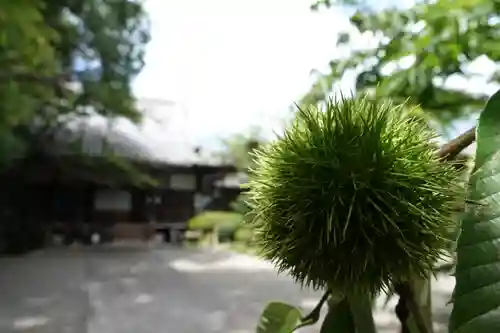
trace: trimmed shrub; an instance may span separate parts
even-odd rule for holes
[[[248,227],[241,227],[236,230],[234,236],[235,241],[243,243],[248,244],[253,241],[254,235],[254,230]]]
[[[215,211],[206,211],[199,214],[192,218],[188,221],[188,230],[199,230],[205,232],[211,232],[216,228],[221,241],[230,241],[234,240],[234,232],[243,225],[243,215],[235,212]]]

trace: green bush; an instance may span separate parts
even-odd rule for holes
[[[235,241],[248,244],[248,243],[252,242],[254,236],[254,232],[251,228],[247,227],[241,227],[236,230],[234,236]]]
[[[225,225],[217,229],[217,231],[219,242],[223,243],[230,242],[234,241],[235,230],[236,231],[238,227],[236,226]]]
[[[206,232],[212,231],[216,227],[221,241],[233,241],[235,231],[243,225],[243,215],[239,213],[220,211],[207,211],[197,215],[188,221],[188,230],[200,230]]]
[[[244,215],[250,213],[251,209],[248,203],[248,201],[250,198],[249,194],[246,192],[242,192],[231,204],[231,208],[236,212],[240,213]]]

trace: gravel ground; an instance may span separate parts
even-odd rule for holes
[[[115,245],[102,247],[46,250],[25,257],[0,259],[0,332],[63,333],[244,333],[254,332],[258,317],[266,303],[272,300],[279,300],[299,305],[305,310],[312,308],[320,297],[319,293],[309,290],[302,290],[286,276],[278,276],[270,265],[250,256],[221,251],[185,249],[164,246],[124,245]],[[442,278],[434,283],[433,298],[437,333],[446,332],[442,325],[446,323],[449,310],[445,305],[449,299],[453,286],[453,278]],[[393,306],[389,305],[387,309],[377,308],[375,317],[381,333],[398,332],[398,324],[392,312]],[[302,333],[317,332],[317,327],[302,329]]]

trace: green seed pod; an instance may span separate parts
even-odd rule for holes
[[[415,275],[427,276],[436,260],[442,256],[449,231],[455,224],[451,218],[451,210],[459,195],[458,174],[451,164],[438,160],[432,140],[436,137],[424,121],[411,116],[400,106],[363,99],[342,99],[337,102],[330,101],[323,110],[313,107],[298,111],[294,123],[277,140],[257,150],[249,184],[250,204],[256,217],[250,222],[257,228],[256,236],[264,257],[274,262],[281,271],[287,271],[300,283],[317,288],[329,287],[338,290],[355,290],[376,293],[396,282],[402,282]]]

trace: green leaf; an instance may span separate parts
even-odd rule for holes
[[[329,310],[321,326],[320,333],[355,333],[354,321],[350,309],[349,304],[346,297],[339,302],[335,304],[329,304]]]
[[[296,327],[300,323],[301,317],[300,310],[291,305],[280,302],[271,302],[265,308],[259,320],[256,332],[259,333],[292,333]]]
[[[468,199],[475,204],[467,204],[465,213],[462,222],[462,228],[457,247],[457,263],[455,271],[456,283],[453,299],[454,305],[450,319],[450,332],[455,333],[495,333],[500,331],[500,159],[500,90],[490,98],[480,117],[477,132],[476,164],[470,177]]]
[[[425,118],[437,121],[446,126],[454,120],[472,115],[484,107],[483,94],[471,94],[466,90],[459,92],[470,98],[456,101],[451,106],[447,100],[442,100],[440,94],[422,94],[423,89],[434,92],[438,88],[451,93],[456,89],[447,85],[443,86],[442,82],[453,76],[462,76],[466,64],[480,57],[486,56],[494,61],[500,60],[500,49],[496,42],[499,31],[499,24],[492,24],[486,17],[498,17],[500,9],[497,2],[490,0],[461,0],[415,1],[412,6],[372,6],[371,2],[361,0],[347,11],[352,25],[367,36],[375,36],[380,43],[359,47],[352,37],[348,43],[341,43],[351,50],[346,56],[336,55],[334,60],[338,63],[348,59],[347,65],[340,70],[332,73],[339,82],[345,76],[351,78],[353,73],[361,84],[356,87],[355,94],[362,94],[367,88],[372,90],[387,81],[391,81],[391,89],[381,90],[377,95],[402,100],[411,100],[415,105],[419,105],[425,113]],[[317,94],[314,85],[306,96],[316,102],[326,101],[337,85],[328,85],[326,93]],[[402,85],[398,73],[403,69],[406,74]],[[327,3],[345,3],[345,0],[332,1]],[[380,70],[380,75],[374,77],[371,73]],[[374,78],[366,81],[365,76]],[[427,105],[439,105],[436,107],[427,107]],[[482,104],[477,108],[477,102]]]

